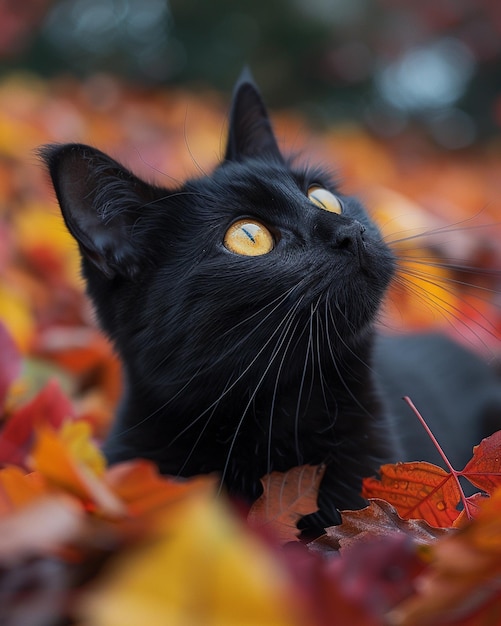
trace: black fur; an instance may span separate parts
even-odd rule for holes
[[[153,459],[164,473],[185,476],[216,471],[231,494],[252,502],[261,491],[259,479],[271,470],[286,470],[301,463],[328,464],[319,499],[320,513],[305,520],[306,530],[313,532],[339,521],[337,509],[361,507],[361,478],[375,473],[381,463],[403,457],[380,401],[373,375],[374,326],[383,297],[394,272],[395,259],[357,199],[343,195],[326,174],[318,170],[296,169],[280,154],[260,93],[246,76],[235,91],[225,158],[212,175],[192,180],[173,190],[147,185],[99,150],[81,145],[50,146],[43,150],[66,224],[80,246],[84,276],[101,325],[113,341],[123,363],[126,391],[114,426],[106,444],[106,454],[111,462],[137,457]],[[222,245],[227,228],[241,217],[257,219],[268,227],[275,240],[274,250],[262,256],[246,257],[231,252]],[[325,212],[308,200],[307,189],[313,182],[332,191],[341,199],[343,214]]]

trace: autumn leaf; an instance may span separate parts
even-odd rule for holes
[[[71,402],[62,391],[58,383],[54,380],[46,385],[36,396],[33,400],[15,411],[9,418],[0,432],[0,464],[12,464],[24,466],[26,461],[26,455],[31,449],[34,439],[34,435],[36,428],[42,425],[49,425],[57,429],[67,419],[74,416],[74,409]]]
[[[0,415],[4,406],[8,390],[14,381],[17,379],[21,372],[22,362],[20,353],[13,340],[3,324],[0,322]]]
[[[451,532],[450,529],[433,527],[423,520],[405,520],[400,517],[394,507],[384,500],[372,499],[367,507],[361,510],[341,512],[342,524],[328,528],[324,535],[312,541],[309,545],[310,549],[321,552],[333,550],[344,550],[362,542],[366,542],[378,537],[401,534],[410,537],[416,544],[428,545]]]
[[[301,598],[306,608],[306,620],[301,622],[298,618],[298,625],[313,626],[382,626],[381,620],[361,599],[358,589],[354,588],[352,577],[344,577],[344,568],[349,566],[349,562],[341,561],[337,555],[330,559],[326,559],[315,553],[307,550],[305,546],[298,542],[290,542],[284,547],[283,556],[287,565],[287,569],[294,582],[296,597]]]
[[[40,499],[42,496],[47,494],[47,487],[41,475],[34,473],[28,474],[20,468],[14,466],[10,466],[0,470],[0,516],[5,515],[25,506],[26,505]]]
[[[456,624],[460,626],[487,626],[501,623],[501,489],[498,489],[492,496],[481,503],[477,518],[452,535],[436,543],[431,550],[432,563],[416,581],[417,593],[394,609],[388,616],[390,624],[397,626],[430,626],[446,624]]]
[[[460,473],[460,475],[466,478],[473,484],[489,494],[493,493],[495,489],[501,487],[501,430],[482,440],[480,444],[474,447],[472,458]]]
[[[450,528],[459,514],[457,508],[461,498],[461,493],[458,485],[451,474],[439,467],[427,462],[409,463],[386,464],[380,467],[380,480],[373,477],[364,479],[362,493],[365,498],[376,498],[383,499],[392,504],[403,518],[417,518],[425,520],[433,526]]]
[[[171,505],[196,492],[215,493],[215,479],[209,476],[201,476],[187,480],[172,478],[160,475],[156,465],[150,461],[139,459],[117,464],[107,470],[105,480],[106,484],[113,492],[127,507],[128,514],[134,517],[139,517],[159,511],[167,505]]]
[[[44,330],[38,334],[34,349],[39,356],[56,363],[62,368],[76,377],[93,380],[112,405],[117,403],[122,389],[120,373],[120,364],[109,342],[97,329],[86,326],[52,326]]]
[[[35,332],[35,325],[33,312],[30,307],[30,301],[26,294],[18,289],[11,289],[3,285],[0,280],[0,320],[14,340],[16,345],[24,354],[30,351]]]
[[[203,624],[207,626],[228,626],[243,625],[296,626],[298,606],[290,591],[287,573],[261,542],[241,525],[222,502],[209,495],[198,492],[179,503],[160,519],[157,529],[144,544],[115,560],[101,586],[85,599],[81,607],[82,626],[136,626],[143,623],[152,626]]]
[[[407,399],[409,404],[425,428],[443,457],[449,471],[426,462],[403,463],[383,465],[380,469],[380,480],[374,477],[364,479],[362,493],[367,498],[379,497],[386,500],[395,506],[403,518],[421,518],[438,527],[445,527],[462,524],[464,517],[471,519],[477,510],[478,497],[466,497],[459,481],[461,476],[469,480],[473,484],[485,490],[488,495],[501,483],[501,431],[482,441],[474,450],[473,458],[461,472],[453,468],[428,427],[425,421],[411,401]],[[465,513],[459,513],[458,506],[461,501]]]
[[[48,427],[40,427],[37,433],[37,441],[31,456],[34,469],[43,476],[48,483],[61,490],[77,497],[91,510],[97,510],[100,514],[113,518],[125,516],[126,509],[120,500],[105,483],[100,474],[102,470],[102,463],[95,458],[99,456],[97,450],[89,452],[90,441],[84,446],[80,444],[72,449],[72,445],[67,443],[71,438],[71,433],[66,432],[58,433]],[[76,440],[81,437],[78,423],[74,423],[70,427],[76,431]]]
[[[293,468],[284,473],[280,472],[273,472],[262,479],[264,491],[260,497],[253,505],[248,515],[248,520],[251,525],[270,529],[280,540],[284,542],[297,540],[299,532],[296,525],[300,518],[317,510],[317,499],[319,486],[325,471],[325,466],[315,466],[306,465]]]

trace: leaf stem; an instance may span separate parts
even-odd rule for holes
[[[406,402],[420,422],[436,448],[454,479],[458,487],[460,494],[460,498],[466,513],[468,519],[472,519],[469,509],[467,499],[459,480],[460,473],[453,467],[444,451],[423,417],[412,401],[407,395],[402,398]]]

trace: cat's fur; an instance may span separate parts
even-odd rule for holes
[[[231,494],[252,502],[260,492],[260,477],[273,470],[286,470],[301,463],[328,464],[319,497],[320,513],[306,522],[310,532],[339,521],[337,509],[361,507],[361,478],[375,473],[381,463],[405,457],[398,441],[398,429],[383,406],[376,382],[390,389],[394,374],[377,363],[405,350],[379,338],[374,361],[375,323],[383,297],[395,270],[395,258],[358,200],[344,195],[321,169],[296,168],[280,154],[262,99],[250,78],[244,77],[235,90],[225,156],[217,170],[174,189],[155,187],[140,180],[108,156],[91,147],[76,144],[49,147],[43,150],[67,227],[79,243],[84,277],[102,327],[112,340],[123,362],[125,393],[105,450],[111,462],[137,457],[153,459],[163,473],[186,476],[216,471]],[[241,217],[257,219],[270,229],[275,243],[272,252],[252,258],[228,251],[223,242],[228,227]],[[340,215],[323,210],[308,200],[307,191],[312,183],[327,188],[339,197],[344,209]]]

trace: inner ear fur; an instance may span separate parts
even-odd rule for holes
[[[155,188],[142,181],[113,159],[97,149],[80,144],[68,144],[60,146],[45,146],[40,153],[49,170],[63,217],[68,229],[78,242],[82,254],[90,261],[110,280],[117,275],[133,278],[138,272],[146,257],[145,240],[149,215],[152,210],[151,204],[155,198]]]

